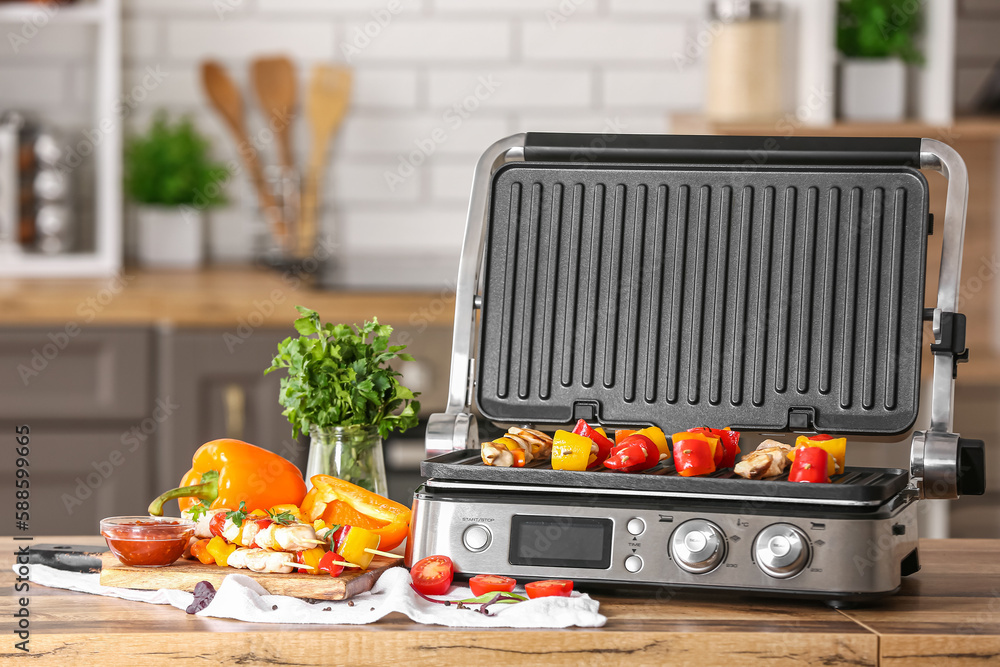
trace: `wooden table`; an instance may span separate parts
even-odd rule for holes
[[[144,664],[198,665],[215,664],[276,665],[431,663],[583,665],[602,664],[739,665],[786,665],[810,663],[829,665],[987,665],[1000,663],[1000,540],[926,540],[921,543],[922,572],[904,581],[902,592],[873,609],[836,611],[821,603],[709,597],[688,593],[673,595],[664,589],[633,597],[616,597],[594,592],[609,623],[601,629],[536,630],[468,630],[419,625],[396,613],[371,626],[264,625],[191,616],[173,608],[33,586],[30,591],[30,655],[14,650],[15,635],[6,632],[0,650],[0,663],[8,663],[10,656],[32,657],[23,664],[89,665]],[[0,614],[7,620],[16,609],[11,569],[14,540],[0,537],[0,564],[4,571]],[[81,544],[100,542],[92,538],[43,538]]]

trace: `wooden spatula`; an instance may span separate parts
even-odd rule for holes
[[[304,258],[313,251],[317,232],[318,194],[325,163],[327,145],[347,113],[352,76],[349,68],[326,65],[316,65],[313,70],[306,97],[305,114],[312,131],[313,138],[306,167],[303,197],[302,218],[297,241],[299,256]]]
[[[297,85],[295,68],[291,60],[285,56],[255,59],[251,64],[251,76],[258,101],[278,138],[281,164],[288,169],[293,168],[294,164],[291,142],[291,127],[297,95]]]
[[[230,130],[238,146],[238,151],[244,160],[257,193],[260,205],[266,217],[276,242],[283,246],[287,243],[287,228],[274,198],[264,178],[262,169],[255,150],[246,150],[245,147],[251,146],[246,129],[242,96],[236,85],[222,66],[214,61],[207,61],[202,64],[202,82],[207,95],[212,104]]]

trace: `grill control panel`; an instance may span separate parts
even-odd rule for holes
[[[409,563],[433,554],[449,555],[460,574],[500,574],[524,579],[565,578],[586,582],[700,586],[759,590],[846,593],[890,592],[900,584],[900,561],[917,546],[915,502],[904,502],[893,514],[845,519],[824,517],[822,506],[812,516],[792,518],[775,513],[705,512],[651,510],[642,508],[562,506],[550,503],[485,502],[478,498],[461,499],[453,491],[439,497],[424,487],[416,493],[412,544],[407,555]]]

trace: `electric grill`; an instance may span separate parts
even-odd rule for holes
[[[426,437],[425,483],[416,490],[407,564],[433,554],[448,555],[462,575],[493,573],[525,579],[564,578],[603,584],[690,587],[815,597],[837,605],[892,594],[904,576],[918,570],[917,509],[919,498],[949,498],[984,492],[983,442],[960,438],[951,425],[957,363],[967,360],[964,317],[957,310],[968,184],[965,163],[953,149],[934,139],[728,137],[527,133],[501,140],[488,149],[477,165],[458,279],[450,389],[446,413],[431,416]],[[758,433],[792,443],[797,432],[848,435],[850,451],[911,430],[918,413],[923,322],[930,321],[934,337],[929,430],[912,433],[910,469],[849,468],[826,484],[793,484],[786,477],[749,481],[722,470],[706,477],[680,478],[668,461],[642,474],[554,471],[546,464],[517,469],[483,466],[473,399],[482,417],[496,425],[515,424],[550,430],[583,419],[611,427],[660,426],[667,434],[700,425],[730,426],[744,433],[743,452]],[[924,308],[927,237],[934,230],[922,168],[949,178],[937,305]]]

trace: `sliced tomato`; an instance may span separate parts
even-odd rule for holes
[[[442,595],[448,592],[454,578],[454,565],[449,557],[436,555],[424,558],[416,563],[411,569],[411,577],[414,588],[420,593],[427,595]]]
[[[569,580],[543,580],[545,581],[530,582],[525,585],[527,596],[531,599],[546,597],[569,597],[573,589],[573,582]]]
[[[226,519],[226,512],[218,512],[213,515],[210,521],[209,528],[210,531],[213,536],[223,537],[223,530]]]
[[[344,566],[336,563],[333,561],[341,561],[340,556],[333,551],[328,551],[320,560],[316,569],[327,572],[332,576],[335,577],[339,576],[344,570]]]
[[[512,592],[516,585],[516,580],[512,578],[498,575],[476,575],[470,579],[469,583],[473,596],[478,597],[487,593],[494,592]]]

